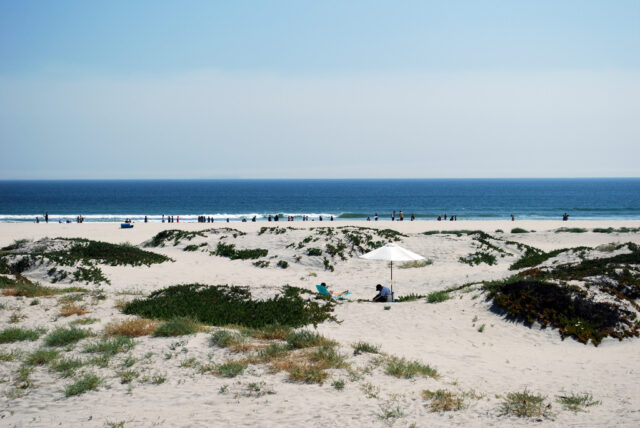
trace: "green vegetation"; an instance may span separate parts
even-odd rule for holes
[[[76,370],[84,365],[84,363],[82,360],[70,358],[69,359],[63,358],[54,361],[49,365],[50,369],[57,373],[63,377],[70,377],[74,375]]]
[[[458,237],[462,237],[460,236],[467,235],[481,234],[485,232],[483,232],[479,230],[451,230],[447,231],[429,231],[422,233],[425,235],[446,234],[456,235]]]
[[[426,296],[414,294],[415,293],[411,293],[411,294],[404,296],[399,297],[393,301],[397,302],[408,302],[417,301],[426,297]]]
[[[493,255],[487,252],[482,251],[478,251],[465,257],[460,257],[459,261],[463,263],[468,264],[471,266],[478,265],[482,263],[489,265],[496,265],[496,256]]]
[[[258,261],[251,263],[255,266],[260,268],[264,268],[268,267],[270,263],[269,261],[259,260]]]
[[[380,351],[380,347],[375,345],[360,341],[361,342],[356,342],[351,345],[354,350],[353,355],[359,355],[363,353],[367,353],[378,354]]]
[[[526,390],[522,392],[518,392],[508,393],[501,406],[502,415],[533,418],[544,418],[550,416],[550,407],[545,404],[546,397],[539,395],[528,393]]]
[[[135,341],[131,338],[127,336],[117,336],[109,338],[103,338],[97,342],[86,346],[83,351],[87,353],[95,353],[102,354],[103,357],[107,359],[119,353],[127,352],[135,346]]]
[[[345,381],[342,379],[332,382],[332,386],[337,390],[343,390],[345,386]]]
[[[450,295],[445,291],[437,291],[435,292],[429,293],[427,296],[427,302],[430,303],[438,303],[446,301],[446,300],[450,299]]]
[[[150,266],[151,264],[160,263],[170,260],[169,258],[163,255],[143,250],[128,244],[113,244],[105,242],[76,238],[58,238],[59,241],[69,241],[73,243],[71,247],[65,250],[61,250],[41,253],[41,255],[49,259],[59,265],[71,266],[79,262],[87,265],[92,266],[94,262],[114,266],[125,265],[138,266],[143,265]]]
[[[628,227],[614,228],[610,227],[608,228],[594,228],[593,231],[595,233],[604,233],[608,234],[613,233],[636,233],[640,232],[640,228],[626,228]]]
[[[202,330],[200,323],[192,318],[186,317],[175,317],[159,324],[153,333],[153,336],[158,337],[170,337],[194,334]]]
[[[76,271],[73,273],[74,281],[89,283],[99,284],[103,282],[110,284],[110,282],[104,275],[101,269],[96,267],[82,268],[84,267],[78,267]]]
[[[511,230],[511,233],[515,233],[513,234],[520,233],[528,233],[530,232],[522,228],[516,227]]]
[[[79,395],[84,393],[90,390],[95,390],[102,382],[101,378],[94,374],[86,374],[80,379],[65,388],[64,392],[67,397]]]
[[[203,231],[194,231],[192,232],[175,229],[161,231],[156,235],[144,246],[149,247],[164,247],[168,241],[173,241],[173,246],[177,246],[182,240],[192,241],[191,240],[197,237],[206,237],[206,233]]]
[[[59,327],[54,330],[45,337],[44,340],[45,345],[50,346],[60,347],[75,344],[80,340],[94,335],[91,331],[74,327],[66,329],[66,328]]]
[[[265,233],[265,232],[269,232],[271,234],[280,235],[278,234],[283,234],[287,232],[287,228],[273,227],[261,227],[261,228],[258,233],[258,235],[261,235]]]
[[[27,297],[31,298],[36,297],[44,297],[69,293],[74,292],[88,292],[89,290],[77,287],[57,288],[42,286],[33,283],[27,279],[21,276],[17,279],[0,276],[0,288],[5,290],[4,294],[9,295]]]
[[[32,366],[39,365],[43,365],[48,364],[58,358],[59,354],[58,350],[40,349],[28,355],[25,360],[25,364]]]
[[[316,333],[311,331],[305,330],[301,330],[299,331],[291,332],[286,338],[287,344],[293,349],[300,349],[313,347],[327,345],[334,345],[335,343]]]
[[[620,339],[639,335],[638,327],[627,318],[633,318],[631,313],[611,303],[594,301],[588,298],[576,288],[567,286],[562,286],[537,279],[524,279],[520,277],[514,277],[503,281],[498,281],[487,283],[483,287],[488,291],[487,298],[492,299],[495,307],[505,311],[508,317],[523,322],[528,325],[538,322],[543,328],[550,325],[558,329],[562,338],[570,336],[583,343],[591,342],[597,346],[605,336],[611,336]]]
[[[280,259],[277,263],[277,266],[283,269],[289,268],[288,267],[289,265],[287,261],[281,260]]]
[[[18,341],[34,341],[38,339],[43,332],[43,330],[39,329],[27,329],[17,328],[6,328],[0,331],[0,344],[17,342]]]
[[[464,397],[456,393],[441,389],[439,389],[434,392],[429,390],[423,390],[422,395],[423,399],[430,401],[430,411],[435,412],[458,411],[466,408]]]
[[[248,287],[230,286],[212,286],[197,284],[189,284],[169,287],[152,293],[145,299],[136,299],[124,306],[123,310],[124,314],[136,314],[144,317],[167,320],[177,317],[188,317],[205,324],[221,326],[234,324],[246,327],[258,328],[273,324],[292,327],[298,327],[310,324],[316,325],[328,319],[336,319],[331,315],[334,306],[334,302],[323,300],[314,301],[301,297],[302,294],[315,294],[306,290],[293,287],[284,287],[282,294],[266,300],[253,300]]]
[[[268,250],[264,249],[248,249],[236,250],[234,244],[226,244],[222,242],[218,242],[216,250],[213,254],[217,256],[226,257],[232,260],[238,260],[257,259],[268,255]]]
[[[579,394],[573,393],[569,395],[561,396],[557,397],[557,401],[567,410],[575,412],[584,411],[584,407],[589,407],[601,404],[601,401],[594,401],[592,395],[588,393]]]
[[[244,369],[247,367],[248,363],[244,361],[229,360],[224,363],[219,365],[215,365],[212,371],[217,375],[223,377],[232,378],[237,376],[243,373]]]
[[[410,379],[420,375],[427,377],[438,378],[439,376],[436,369],[431,368],[429,365],[425,365],[417,361],[409,361],[403,358],[391,357],[386,361],[385,370],[386,374],[399,377]]]
[[[557,230],[556,228],[555,233],[583,233],[587,232],[587,229],[583,228],[576,228],[578,227],[571,228],[563,227],[558,229]]]
[[[318,248],[308,248],[307,251],[307,255],[310,256],[321,256],[322,254],[322,250]]]

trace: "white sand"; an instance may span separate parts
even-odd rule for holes
[[[556,329],[527,328],[494,314],[479,291],[470,291],[443,303],[429,304],[424,301],[391,304],[391,310],[384,310],[384,305],[354,301],[337,305],[335,314],[342,323],[327,322],[317,327],[320,333],[339,342],[344,353],[352,354],[351,344],[359,340],[379,345],[385,353],[421,361],[437,369],[442,378],[395,379],[377,368],[359,380],[352,381],[344,370],[332,370],[333,378],[319,386],[288,382],[285,373],[269,374],[263,366],[252,366],[242,375],[232,379],[218,378],[180,365],[189,358],[220,363],[232,354],[209,344],[209,333],[173,338],[139,338],[130,354],[139,361],[132,367],[142,375],[128,387],[115,374],[126,355],[117,355],[108,368],[87,368],[106,379],[100,389],[67,399],[62,390],[72,380],[62,379],[40,366],[30,376],[34,384],[23,397],[15,397],[14,379],[21,362],[0,362],[0,426],[97,426],[124,421],[126,426],[386,426],[394,421],[379,418],[384,409],[401,409],[403,416],[395,419],[395,426],[506,425],[529,425],[533,420],[500,416],[501,395],[526,389],[547,396],[554,416],[539,423],[543,426],[640,426],[640,340],[604,340],[600,346],[584,345],[570,338],[562,341]],[[499,258],[496,266],[462,264],[457,259],[474,251],[471,240],[464,236],[420,234],[429,230],[480,229],[492,234],[499,228],[508,233],[498,234],[545,250],[631,241],[640,244],[640,234],[553,233],[558,227],[640,227],[640,221],[524,221],[382,222],[304,222],[205,224],[136,224],[133,229],[121,230],[117,224],[0,224],[0,247],[19,239],[75,237],[138,245],[165,229],[199,230],[231,227],[248,233],[231,241],[241,248],[263,248],[289,262],[289,269],[276,268],[274,259],[265,270],[252,266],[250,261],[232,261],[202,252],[184,252],[184,246],[149,249],[172,257],[176,262],[143,267],[101,267],[112,284],[101,286],[108,299],[94,302],[88,297],[84,300],[97,323],[86,326],[99,333],[110,320],[127,318],[114,307],[116,301],[179,283],[249,285],[257,296],[273,295],[284,283],[313,290],[315,284],[325,280],[335,290],[350,289],[354,300],[372,298],[376,282],[388,283],[389,269],[385,262],[352,259],[335,262],[335,272],[324,272],[321,261],[306,257],[298,264],[293,257],[301,251],[285,247],[310,235],[309,227],[353,225],[395,229],[408,235],[400,244],[434,261],[424,268],[394,269],[395,295],[422,294],[474,281],[504,278],[514,273],[507,268],[517,257]],[[31,299],[1,296],[0,329],[15,326],[52,328],[64,326],[78,317],[57,317],[57,298],[40,298],[40,305],[30,306]],[[468,399],[469,408],[455,412],[431,413],[420,393],[423,389],[481,393],[482,399]],[[559,394],[589,392],[602,403],[577,414],[563,409],[555,400]],[[42,346],[41,340],[0,345],[1,352],[16,350],[30,352]],[[256,233],[262,226],[299,228],[280,235]],[[261,396],[249,392],[249,384],[261,382],[274,393]],[[354,367],[365,366],[372,356],[362,355],[348,358]],[[207,242],[212,251],[220,235],[212,235],[192,243]],[[513,226],[537,231],[529,234],[509,234]],[[34,272],[30,278],[49,286],[46,275]],[[27,316],[17,324],[8,323],[13,312]],[[367,395],[362,384],[379,389],[376,398]],[[344,378],[345,390],[337,391],[330,383]],[[81,351],[84,340],[68,354],[87,358]],[[142,377],[166,377],[159,386]]]

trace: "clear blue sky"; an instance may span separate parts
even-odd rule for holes
[[[1,1],[0,13],[0,178],[183,178],[268,177],[517,177],[640,176],[640,1],[253,1],[103,1]]]

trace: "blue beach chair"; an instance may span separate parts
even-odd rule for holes
[[[319,294],[330,297],[334,299],[342,300],[346,300],[344,297],[352,294],[351,292],[347,292],[343,294],[339,295],[335,295],[335,296],[330,293],[325,286],[320,285],[316,285],[317,290]]]

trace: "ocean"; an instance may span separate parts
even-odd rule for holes
[[[0,222],[31,222],[48,211],[50,220],[73,219],[80,214],[89,222],[120,221],[127,217],[140,222],[146,214],[150,221],[160,221],[163,215],[180,216],[180,221],[194,221],[201,215],[221,220],[239,221],[243,218],[265,220],[268,215],[294,215],[298,221],[304,214],[312,218],[333,216],[337,220],[363,220],[377,212],[381,220],[389,219],[393,211],[403,211],[406,220],[414,213],[416,220],[432,220],[441,215],[456,215],[458,219],[508,219],[512,213],[518,219],[560,219],[565,212],[573,219],[640,219],[640,178],[592,179],[304,179],[220,180],[100,180],[66,181],[0,181]]]

